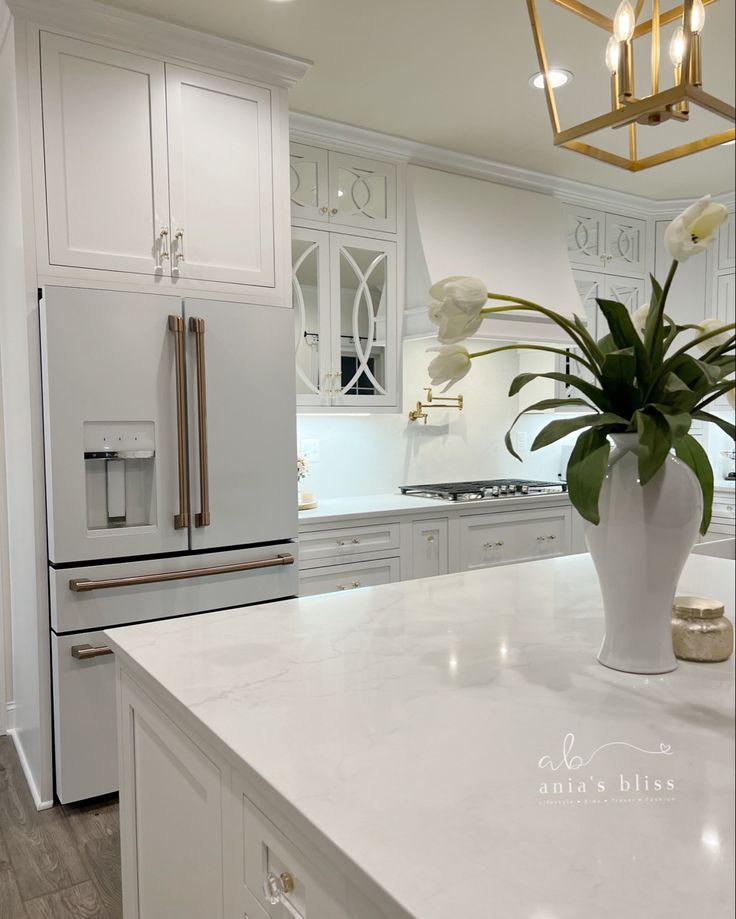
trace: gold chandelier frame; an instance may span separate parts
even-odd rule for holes
[[[636,26],[631,42],[651,32],[652,38],[651,61],[651,95],[641,99],[633,99],[605,114],[565,129],[561,128],[554,91],[548,78],[548,62],[535,0],[527,0],[528,8],[540,70],[544,78],[544,88],[555,146],[572,150],[633,172],[637,172],[723,144],[736,138],[736,129],[730,128],[640,159],[637,153],[637,123],[650,119],[652,124],[669,117],[685,119],[675,113],[687,109],[690,103],[734,123],[736,119],[736,108],[706,92],[691,81],[692,34],[685,28],[682,66],[679,70],[679,81],[669,89],[659,91],[660,53],[660,28],[679,19],[686,23],[691,21],[693,0],[685,0],[682,4],[664,12],[660,11],[660,0],[652,0],[652,17]],[[604,129],[628,126],[629,157],[622,156],[585,142],[582,138]],[[613,20],[578,0],[547,0],[612,35],[614,25]],[[646,0],[637,0],[634,11],[637,21]],[[705,6],[715,0],[703,0]]]

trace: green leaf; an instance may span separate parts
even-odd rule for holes
[[[585,427],[597,428],[598,427],[617,428],[621,427],[626,428],[628,424],[627,420],[613,413],[600,413],[592,415],[585,415],[567,419],[560,419],[549,423],[538,433],[530,450],[535,451],[549,445],[575,431]]]
[[[546,373],[527,373],[519,374],[512,382],[508,395],[515,396],[522,388],[535,379],[541,378],[553,380],[564,383],[577,389],[599,408],[606,411],[610,406],[604,392],[598,387],[572,374],[566,374],[559,372],[550,372]]]
[[[639,403],[638,396],[638,388],[635,381],[636,375],[636,361],[634,347],[624,349],[606,353],[601,369],[601,382],[613,408],[620,413],[630,417]]]
[[[649,482],[662,466],[672,446],[672,436],[669,424],[660,412],[649,407],[635,413],[636,422],[639,440],[638,467],[640,484],[643,486]]]
[[[651,408],[656,409],[664,418],[670,428],[671,441],[673,446],[684,436],[688,433],[691,426],[692,420],[690,412],[686,411],[679,411],[671,406],[660,404],[652,404]]]
[[[721,428],[731,439],[736,440],[736,425],[733,424],[725,419],[703,411],[695,411],[693,414],[693,418],[714,424]]]
[[[537,402],[521,411],[516,417],[506,433],[504,439],[505,444],[509,453],[517,459],[522,461],[522,459],[513,447],[511,439],[511,433],[516,424],[521,417],[526,414],[533,411],[542,411],[553,408],[572,405],[583,405],[591,409],[595,407],[582,399],[548,399]]]
[[[600,522],[599,503],[600,493],[607,470],[610,447],[605,429],[594,428],[582,433],[578,438],[569,458],[567,469],[567,484],[570,501],[583,518],[596,525]]]
[[[650,377],[650,361],[643,342],[634,326],[629,313],[624,305],[616,301],[598,299],[597,302],[606,319],[612,336],[619,350],[633,348],[636,360],[636,376],[641,384],[648,385]]]
[[[714,489],[713,471],[707,455],[695,438],[687,434],[676,447],[676,456],[692,469],[699,481],[703,497],[703,515],[700,528],[701,535],[705,535],[711,520]]]

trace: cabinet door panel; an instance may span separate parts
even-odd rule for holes
[[[392,232],[396,232],[396,168],[393,164],[334,152],[329,152],[329,203],[331,223]]]
[[[328,182],[328,152],[320,148],[295,143],[290,146],[290,187],[291,213],[293,218],[328,221],[329,211]]]
[[[159,231],[169,223],[164,65],[154,60],[57,35],[41,33],[44,145],[50,264],[153,274],[162,261],[162,239]]]
[[[646,302],[646,286],[644,280],[636,278],[616,277],[606,277],[605,282],[605,298],[623,303],[631,314]]]
[[[300,572],[299,581],[299,596],[303,597],[375,586],[400,581],[400,558],[383,559],[332,565],[319,568],[306,569]]]
[[[596,340],[605,333],[605,319],[601,324],[601,330],[598,329],[600,312],[595,299],[604,297],[604,278],[602,274],[578,270],[573,270],[573,276],[585,315],[588,331]]]
[[[730,213],[726,221],[719,230],[718,251],[718,269],[721,271],[736,268],[736,215]]]
[[[192,515],[191,544],[195,550],[287,539],[297,536],[296,435],[294,401],[293,318],[290,310],[233,303],[186,299],[185,310],[186,320],[197,319],[204,321],[204,366],[198,370],[195,335],[189,330],[188,357],[190,458]],[[197,525],[197,515],[204,511],[200,459],[202,433],[198,409],[198,373],[203,369],[206,403],[206,446],[210,525]]]
[[[292,228],[292,293],[294,313],[294,339],[296,366],[297,405],[329,405],[330,389],[333,379],[330,375],[331,348],[330,343],[330,283],[329,279],[330,263],[329,237],[326,232]]]
[[[595,271],[601,269],[604,250],[605,226],[605,215],[599,211],[570,206],[566,206],[565,209],[568,256],[572,265]]]
[[[624,275],[643,275],[645,270],[646,249],[645,244],[646,223],[642,220],[611,214],[606,214],[605,221],[605,251],[606,271]]]
[[[559,511],[519,512],[513,515],[486,515],[470,516],[461,520],[461,570],[467,570],[568,554],[570,550],[570,510],[566,508]]]
[[[356,237],[331,234],[331,319],[333,350],[332,370],[336,384],[333,391],[334,405],[371,405],[392,404],[396,401],[397,349],[396,312],[396,247],[394,243]]]
[[[448,573],[448,519],[423,519],[412,522],[412,578],[420,578],[434,576]]]
[[[718,276],[717,293],[717,315],[718,319],[725,323],[736,323],[736,275],[730,273]]]
[[[269,90],[245,83],[166,65],[166,75],[172,234],[171,271],[183,277],[267,287],[274,287],[274,214],[272,178],[271,99]]]

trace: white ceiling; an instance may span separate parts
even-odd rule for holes
[[[543,93],[528,86],[529,75],[538,70],[526,5],[520,0],[228,0],[104,0],[111,5],[314,60],[314,66],[290,94],[291,109],[547,173],[659,199],[722,193],[733,189],[736,147],[721,147],[634,175],[581,155],[553,148]],[[602,63],[606,34],[543,0],[537,0],[552,39],[548,44],[549,64],[567,68],[576,75],[572,85],[558,91],[563,127],[596,115],[609,104],[608,74]],[[718,0],[708,6],[703,38],[705,89],[734,103],[734,0]],[[679,129],[696,137],[695,129],[724,130],[729,124],[712,116],[696,116],[691,127],[676,125],[640,129],[642,153],[649,153],[666,133],[677,144]],[[592,6],[611,16],[619,0],[589,0]],[[664,46],[662,75],[671,70]],[[613,143],[624,141],[620,130]],[[676,4],[665,0],[664,9]]]

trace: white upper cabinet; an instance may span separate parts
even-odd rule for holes
[[[717,294],[717,318],[724,323],[732,323],[736,322],[736,277],[733,272],[719,275],[718,279]]]
[[[646,284],[641,278],[612,277],[606,277],[604,288],[604,299],[618,301],[624,305],[631,314],[646,302]],[[607,327],[604,319],[598,322],[600,336],[607,334]]]
[[[290,152],[290,194],[292,218],[327,221],[329,212],[328,167],[328,152],[320,148],[299,144],[292,142]]]
[[[569,259],[572,265],[590,270],[627,276],[644,276],[646,269],[646,222],[639,219],[566,204],[565,208]]]
[[[166,85],[171,207],[171,270],[183,277],[268,287],[274,286],[274,252],[273,241],[274,211],[272,187],[271,102],[269,89],[166,64]]]
[[[396,243],[390,241],[295,227],[292,232],[293,290],[297,387],[297,404],[302,407],[395,406],[397,401],[398,357]]]
[[[312,220],[344,227],[352,227],[364,230],[395,233],[397,229],[397,170],[394,164],[296,143],[291,144],[291,200],[292,220]]]
[[[49,258],[52,265],[153,274],[160,269],[168,242],[160,234],[169,221],[164,63],[106,47],[42,32],[43,111]]]
[[[603,274],[573,269],[573,276],[575,283],[585,315],[588,331],[596,340],[599,336],[598,331],[599,325],[598,321],[599,309],[595,300],[605,297],[605,279]]]
[[[48,255],[41,228],[40,263],[42,272],[80,277],[79,269],[93,269],[96,279],[124,284],[126,277],[145,275],[157,287],[230,293],[253,302],[288,305],[288,264],[286,252],[288,221],[286,189],[282,177],[286,148],[285,90],[242,78],[217,75],[48,32],[41,32],[43,168],[38,164],[39,185],[45,180]]]

